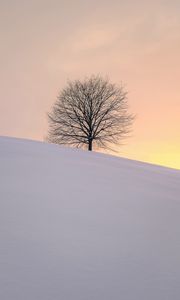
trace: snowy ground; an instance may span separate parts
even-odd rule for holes
[[[0,138],[0,300],[180,300],[180,172],[176,170],[160,167],[114,157],[30,141],[7,138]]]

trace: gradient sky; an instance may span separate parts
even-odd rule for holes
[[[130,111],[137,115],[132,137],[125,142],[128,144],[118,149],[119,155],[135,159],[173,167],[180,168],[180,0],[154,0],[150,1],[130,0],[123,1],[117,0],[87,0],[0,0],[0,35],[1,39],[0,54],[0,135],[4,135],[43,140],[47,131],[47,114],[55,100],[57,93],[65,84],[68,79],[82,78],[92,74],[108,75],[111,81],[117,84],[123,82],[129,92]]]

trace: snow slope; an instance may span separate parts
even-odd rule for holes
[[[0,141],[0,300],[160,300],[180,300],[180,172],[176,170],[165,168],[105,155],[36,142],[2,137]]]

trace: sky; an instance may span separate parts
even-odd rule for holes
[[[80,79],[93,74],[107,75],[111,82],[118,84],[123,83],[128,91],[129,111],[137,115],[131,136],[126,142],[124,146],[118,147],[116,155],[180,169],[180,36],[180,0],[154,0],[150,1],[132,0],[121,1],[117,0],[87,0],[12,0],[0,0],[0,42],[0,134],[9,136],[39,140],[44,140],[48,130],[47,114],[50,110],[59,92],[65,85],[68,80]]]

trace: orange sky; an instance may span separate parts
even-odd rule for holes
[[[0,0],[0,35],[1,39],[0,56],[0,80],[1,84],[0,95],[0,135],[4,135],[43,140],[47,130],[47,120],[46,115],[54,101],[58,92],[64,85],[67,79],[83,78],[84,76],[98,73],[109,77],[112,82],[125,84],[129,92],[130,109],[137,115],[132,137],[126,141],[127,144],[119,149],[120,155],[134,159],[156,163],[180,169],[180,86],[179,82],[180,74],[180,1],[175,0],[139,1],[102,0],[98,1],[72,0],[33,0],[29,1],[19,0]]]

